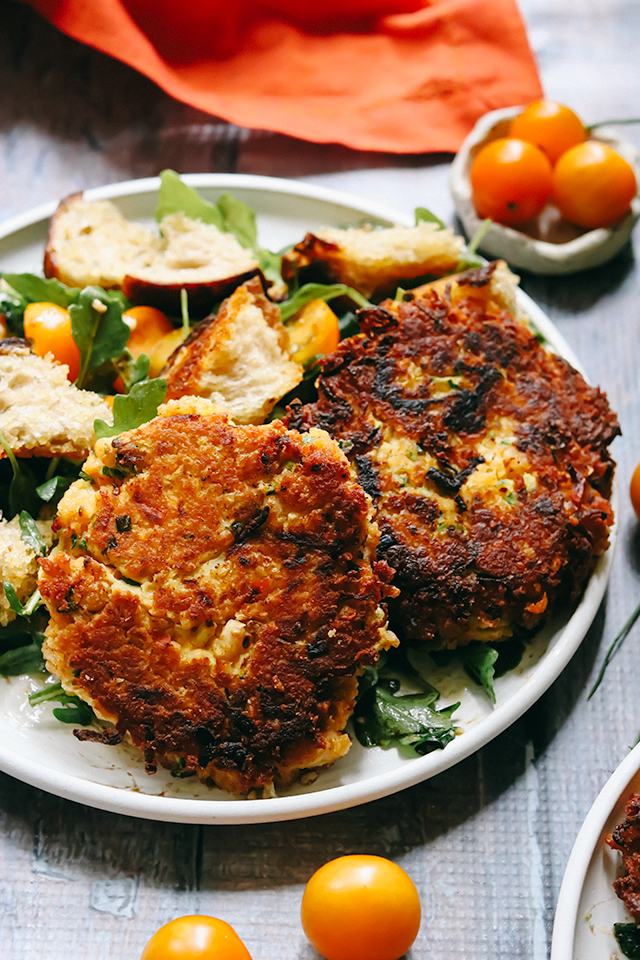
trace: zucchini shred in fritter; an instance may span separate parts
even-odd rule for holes
[[[322,430],[302,436],[281,424],[238,426],[206,400],[189,398],[167,402],[153,421],[110,440],[101,439],[83,469],[85,478],[74,483],[60,502],[56,522],[59,545],[41,564],[39,587],[51,615],[43,652],[49,669],[59,677],[68,693],[78,695],[143,751],[149,773],[158,762],[208,779],[237,794],[256,789],[269,796],[274,783],[288,785],[300,771],[330,763],[347,752],[350,742],[345,727],[354,705],[358,673],[398,640],[386,628],[386,613],[379,602],[396,592],[386,584],[391,575],[385,563],[374,561],[378,535],[369,498],[351,476],[347,459]]]
[[[316,404],[292,404],[285,422],[299,431],[319,426],[337,439],[374,504],[381,536],[377,555],[393,568],[400,595],[389,602],[390,624],[402,639],[424,642],[430,648],[453,648],[473,640],[498,641],[539,626],[565,601],[576,601],[598,557],[606,550],[613,514],[609,501],[614,466],[606,448],[620,430],[604,395],[560,357],[545,350],[529,327],[504,309],[490,291],[496,263],[406,295],[358,313],[362,334],[341,342],[336,352],[323,359]]]

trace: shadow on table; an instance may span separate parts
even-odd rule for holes
[[[33,872],[62,879],[135,876],[147,887],[181,891],[263,889],[305,883],[313,871],[328,860],[344,854],[365,852],[398,859],[471,821],[509,789],[545,751],[583,693],[594,664],[604,624],[604,603],[574,658],[545,695],[507,731],[472,756],[431,780],[382,800],[332,814],[284,823],[251,825],[203,826],[156,823],[98,811],[54,797],[0,774],[0,821],[15,843],[33,852]]]
[[[635,262],[632,244],[630,240],[615,258],[601,266],[573,274],[561,276],[538,276],[523,270],[516,270],[521,278],[521,286],[543,309],[556,310],[569,315],[580,314],[592,307],[604,297],[616,291],[633,271]]]

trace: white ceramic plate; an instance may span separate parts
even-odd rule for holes
[[[613,850],[605,843],[605,838],[624,817],[624,809],[630,794],[640,792],[640,744],[631,751],[609,779],[591,808],[575,842],[564,876],[556,911],[550,960],[625,960],[613,935],[613,926],[615,922],[630,923],[632,918],[613,890],[612,882],[624,873],[621,853]]]
[[[605,590],[612,558],[611,548],[598,564],[579,606],[547,626],[529,646],[520,667],[496,681],[497,704],[494,709],[481,689],[468,681],[461,668],[455,675],[444,670],[434,678],[446,702],[463,701],[455,716],[461,732],[447,747],[420,758],[404,756],[398,749],[363,748],[355,741],[349,753],[307,787],[298,785],[284,795],[266,800],[242,800],[190,780],[173,779],[166,771],[147,777],[138,751],[124,745],[114,747],[78,742],[68,727],[53,719],[50,703],[31,709],[26,693],[41,686],[41,681],[23,677],[0,681],[0,770],[57,795],[111,811],[159,820],[209,823],[262,822],[297,818],[333,811],[385,796],[438,774],[476,751],[520,717],[546,690],[570,660],[592,622]],[[275,250],[301,239],[307,231],[323,225],[358,224],[364,219],[386,225],[408,221],[383,208],[331,190],[265,177],[200,173],[183,178],[211,201],[227,190],[256,210],[261,244]],[[0,272],[40,271],[47,226],[55,205],[47,205],[0,226]],[[156,178],[123,183],[85,192],[87,199],[112,199],[127,217],[152,224],[159,182]],[[550,321],[525,294],[519,293],[520,304],[555,350],[579,368],[576,357]]]

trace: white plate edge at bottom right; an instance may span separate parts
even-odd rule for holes
[[[606,837],[624,816],[624,808],[630,795],[640,791],[640,744],[637,744],[612,774],[592,805],[577,836],[565,870],[555,914],[550,960],[625,960],[613,935],[613,924],[617,922],[633,922],[622,901],[616,895],[611,883],[622,873],[622,856],[606,844]]]

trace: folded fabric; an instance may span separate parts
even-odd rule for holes
[[[356,149],[408,153],[456,150],[480,114],[502,106],[529,102],[543,93],[516,0],[340,0],[318,0],[314,3],[289,0],[166,0],[26,0],[63,32],[128,64],[155,81],[165,92],[199,109],[245,127],[270,130],[316,142],[337,142]]]

